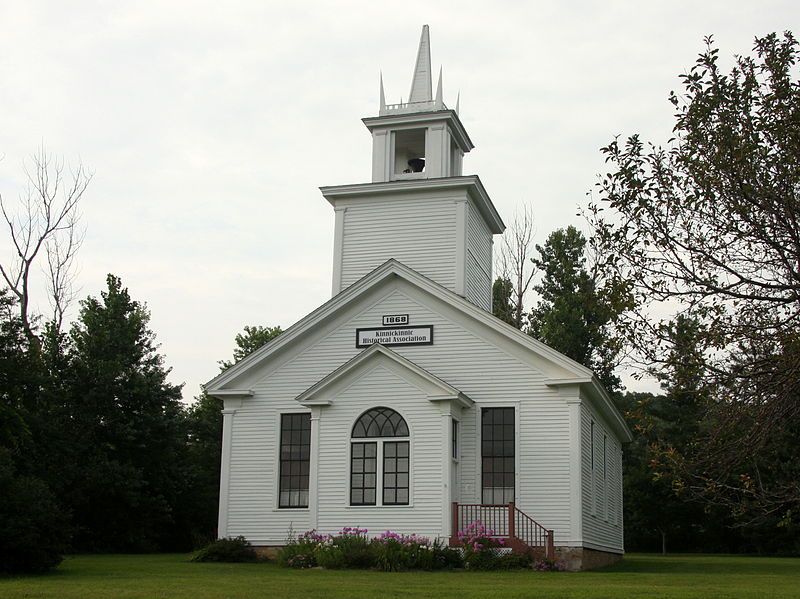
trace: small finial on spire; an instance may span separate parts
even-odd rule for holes
[[[442,67],[440,66],[439,78],[438,79],[437,89],[435,101],[435,108],[440,111],[444,106],[442,94],[443,94],[442,83]]]
[[[422,30],[409,99],[409,103],[422,102],[428,102],[432,101],[432,91],[431,68],[429,31],[428,25],[424,25]]]
[[[382,70],[380,73],[380,101],[379,114],[384,114],[386,111],[386,107],[384,87],[382,76]]]
[[[455,113],[458,114],[459,114],[460,104],[460,90],[459,90],[455,107]]]

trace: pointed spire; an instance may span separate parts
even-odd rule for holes
[[[384,87],[382,76],[382,70],[380,76],[380,101],[379,114],[384,114],[386,111],[386,107]]]
[[[428,102],[432,101],[432,91],[431,68],[429,31],[428,25],[424,25],[422,31],[416,62],[409,99],[409,103],[420,102]]]
[[[443,93],[442,86],[442,67],[440,66],[439,78],[438,79],[436,96],[435,101],[435,105],[436,109],[441,109],[444,107],[442,93]]]
[[[455,113],[458,114],[459,114],[460,106],[460,90],[459,90],[455,107]]]

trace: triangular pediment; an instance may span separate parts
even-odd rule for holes
[[[454,400],[468,407],[474,402],[456,388],[388,348],[380,344],[374,344],[332,372],[295,398],[300,404],[307,405],[330,405],[341,392],[376,368],[381,367],[387,369],[418,388],[427,395],[431,401]]]
[[[386,288],[394,283],[413,291],[421,301],[435,301],[444,306],[470,329],[482,329],[482,333],[494,343],[507,345],[528,363],[532,360],[548,379],[585,381],[594,375],[590,370],[472,304],[465,299],[408,267],[392,259],[386,262],[286,330],[280,335],[207,383],[206,391],[213,396],[219,391],[226,393],[249,390],[255,377],[251,374],[271,361],[280,360],[293,350],[301,351],[305,341],[308,345],[312,336],[335,328],[386,293]]]
[[[206,390],[211,396],[222,397],[240,396],[246,401],[257,385],[267,384],[271,374],[329,336],[339,333],[367,310],[394,294],[400,293],[446,318],[450,322],[482,341],[501,350],[512,359],[527,365],[539,373],[547,386],[578,385],[586,387],[623,430],[627,430],[621,417],[603,388],[590,370],[472,304],[460,296],[392,258],[305,317],[267,344],[207,383]],[[321,373],[317,379],[321,383],[328,373]],[[398,352],[391,351],[402,359]]]

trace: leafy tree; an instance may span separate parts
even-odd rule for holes
[[[599,270],[587,271],[586,238],[573,226],[552,232],[543,246],[536,245],[538,256],[532,260],[544,277],[533,289],[538,292],[540,299],[529,315],[530,334],[566,355],[592,369],[609,390],[619,387],[619,379],[613,372],[622,342],[611,334],[611,327],[618,314],[629,305],[626,286],[613,279],[602,280]]]
[[[624,490],[626,517],[626,546],[637,550],[681,550],[730,551],[740,548],[743,542],[738,533],[729,529],[732,521],[729,515],[717,509],[704,509],[683,487],[681,480],[672,476],[669,469],[663,467],[662,462],[674,460],[692,450],[707,401],[698,356],[702,351],[698,344],[700,337],[700,323],[690,315],[682,314],[666,326],[671,345],[664,369],[660,373],[664,394],[627,393],[617,400],[634,435],[634,441],[626,448],[624,470]]]
[[[50,487],[39,475],[35,452],[38,439],[37,430],[29,425],[31,410],[36,407],[41,375],[40,354],[30,348],[23,321],[16,309],[16,300],[6,290],[0,290],[0,573],[40,572],[56,566],[61,560],[69,538],[69,528],[67,516],[58,504]]]
[[[800,86],[798,79],[798,43],[790,32],[755,38],[754,56],[738,56],[729,74],[718,65],[718,52],[710,38],[690,72],[682,76],[684,92],[670,94],[676,121],[668,146],[645,145],[637,135],[614,141],[603,150],[612,170],[599,182],[600,200],[589,211],[599,254],[621,279],[632,282],[640,305],[624,322],[629,338],[644,363],[658,370],[668,358],[669,328],[656,322],[654,305],[664,302],[690,309],[699,322],[701,376],[711,396],[695,448],[672,465],[688,489],[714,504],[726,506],[744,522],[789,522],[800,509],[800,463],[786,457],[800,430],[800,336],[797,323],[800,319]]]
[[[71,327],[69,361],[69,432],[74,440],[73,467],[64,473],[61,493],[73,513],[77,529],[76,548],[83,550],[143,550],[183,547],[187,542],[180,539],[175,517],[181,510],[178,500],[184,482],[183,455],[184,432],[180,388],[167,382],[168,369],[157,350],[154,333],[149,329],[149,314],[145,306],[132,299],[118,277],[107,275],[107,287],[100,299],[92,297],[82,300],[79,320]]]
[[[48,485],[38,477],[22,473],[15,467],[11,452],[0,445],[0,531],[0,573],[18,573],[41,572],[55,567],[62,561],[68,538],[68,527],[66,515],[58,504]]]
[[[241,360],[248,355],[279,335],[282,331],[281,326],[272,327],[256,326],[245,326],[243,333],[236,334],[232,361],[220,361],[221,370],[225,370]]]
[[[492,288],[492,309],[494,316],[507,323],[516,326],[516,322],[514,316],[514,307],[512,303],[512,295],[513,287],[510,280],[499,276],[495,281]]]
[[[222,414],[223,403],[220,399],[209,396],[204,389],[187,412],[189,461],[193,467],[191,488],[192,502],[194,509],[192,530],[195,545],[202,545],[215,537],[219,496],[219,479],[221,462]],[[243,332],[236,335],[232,361],[220,361],[221,372],[225,370],[279,335],[283,330],[279,327],[245,326]]]

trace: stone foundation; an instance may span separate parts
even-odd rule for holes
[[[556,560],[564,563],[568,571],[578,571],[589,570],[609,566],[622,560],[623,556],[622,554],[596,550],[579,547],[555,547]]]

